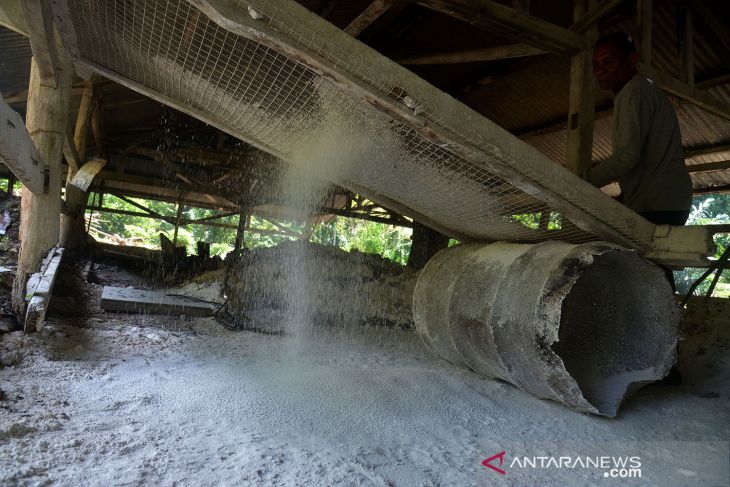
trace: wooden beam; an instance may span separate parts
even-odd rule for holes
[[[94,92],[95,75],[92,75],[89,79],[85,80],[84,90],[81,99],[77,115],[74,133],[74,145],[77,151],[82,165],[86,160],[87,135],[96,103]]]
[[[730,194],[730,185],[722,185],[718,186],[714,186],[694,189],[692,193],[696,195],[713,194]]]
[[[81,161],[78,153],[74,144],[73,137],[67,130],[64,135],[64,139],[63,154],[66,161],[70,169],[69,171],[69,175],[67,175],[67,181],[68,183],[68,178],[72,172],[76,170],[83,165]]]
[[[105,132],[103,122],[103,106],[101,97],[97,96],[93,98],[95,101],[91,116],[91,128],[95,146],[96,148],[96,155],[99,157],[103,157],[104,151],[104,146]]]
[[[2,95],[7,103],[11,104],[22,103],[26,103],[28,96],[28,90],[18,90],[6,92]],[[71,90],[71,95],[74,96],[82,95],[84,90],[83,86],[77,85],[79,86],[74,86]]]
[[[88,191],[94,179],[104,167],[107,163],[107,160],[97,158],[89,161],[81,167],[74,176],[70,183],[72,185],[84,192]]]
[[[399,0],[375,0],[356,18],[343,30],[355,38],[373,23]]]
[[[710,89],[719,86],[730,84],[730,73],[724,73],[726,74],[719,75],[712,78],[706,79],[702,81],[696,82],[695,86],[697,89],[704,90]]]
[[[717,154],[719,153],[730,152],[730,144],[721,144],[719,145],[712,145],[701,147],[697,147],[685,150],[685,158],[688,159],[702,156],[707,155]]]
[[[53,15],[51,9],[50,2],[43,0],[24,0],[20,2],[31,45],[32,54],[38,65],[40,80],[42,86],[57,88],[57,71],[59,67],[55,33],[52,19]]]
[[[24,321],[24,329],[25,333],[29,333],[39,331],[42,327],[50,301],[54,284],[59,270],[64,249],[55,247],[49,253],[44,262],[39,273],[37,282],[33,284],[33,277],[29,282],[29,287],[34,286],[27,291],[30,296]]]
[[[47,189],[47,174],[45,168],[45,164],[34,143],[28,133],[21,117],[0,97],[0,162],[6,165],[28,190],[36,194],[44,194]]]
[[[654,68],[641,64],[638,67],[640,73],[646,77],[654,81],[664,90],[672,94],[712,113],[727,120],[730,120],[730,103],[727,102],[695,88]]]
[[[595,100],[594,87],[595,83],[592,70],[592,51],[587,49],[571,58],[570,77],[570,83],[566,164],[567,168],[575,174],[582,175],[584,171],[590,167],[592,158]],[[574,18],[583,19],[590,5],[595,4],[593,0],[574,0]],[[597,34],[597,27],[592,24],[587,27],[587,34],[594,38]]]
[[[582,13],[573,23],[570,28],[571,31],[579,33],[584,31],[598,22],[602,18],[624,2],[626,0],[603,0]]]
[[[637,7],[637,23],[639,30],[638,49],[640,60],[647,66],[651,66],[652,48],[652,0],[638,0]]]
[[[676,32],[677,40],[677,48],[679,60],[679,74],[678,79],[690,86],[694,87],[694,52],[693,31],[692,14],[689,8],[687,0],[679,0],[677,7]]]
[[[687,167],[687,171],[690,173],[702,173],[716,171],[721,171],[725,170],[730,169],[730,160],[726,160],[724,161],[712,162],[708,163],[689,165]]]
[[[495,22],[505,26],[513,31],[516,37],[522,37],[521,41],[548,51],[566,55],[572,54],[585,50],[589,47],[586,39],[577,33],[528,14],[526,12],[503,5],[492,0],[416,0],[416,3],[436,11],[459,19],[483,30],[491,31]]]
[[[519,43],[515,44],[468,50],[443,53],[412,56],[396,60],[399,64],[406,65],[418,65],[451,64],[492,61],[503,59],[525,57],[546,54],[546,51],[526,44]]]
[[[166,220],[164,219],[168,219],[171,221],[175,221],[170,217],[164,216],[159,213],[152,210],[141,204],[130,199],[125,196],[112,192],[108,193],[123,201],[146,212],[149,215],[156,218]]]

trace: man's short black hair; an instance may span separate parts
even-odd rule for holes
[[[615,32],[603,36],[595,44],[594,48],[605,45],[613,45],[624,55],[628,57],[631,53],[636,52],[636,47],[634,41],[628,34],[621,32]]]

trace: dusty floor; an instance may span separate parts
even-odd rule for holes
[[[300,337],[227,331],[212,319],[190,320],[131,315],[95,315],[82,327],[51,320],[42,332],[27,337],[18,331],[0,337],[3,354],[23,343],[17,364],[1,369],[0,434],[0,485],[522,485],[509,475],[501,476],[480,464],[505,444],[533,444],[537,442],[570,442],[574,445],[639,442],[658,449],[658,456],[673,454],[658,447],[668,441],[729,440],[728,407],[730,403],[730,360],[727,353],[711,349],[702,356],[714,367],[697,366],[704,378],[681,387],[651,387],[639,392],[614,420],[580,414],[553,403],[535,399],[510,385],[484,379],[430,356],[412,332],[379,328],[312,332]],[[529,485],[634,485],[627,482],[610,483],[592,471],[535,472]],[[674,468],[636,485],[712,485],[700,482],[704,474],[681,462]],[[720,477],[727,466],[717,465]]]

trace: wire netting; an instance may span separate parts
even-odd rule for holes
[[[456,236],[477,240],[501,240],[533,242],[551,239],[578,242],[596,240],[595,236],[582,230],[558,212],[487,169],[438,144],[372,106],[339,85],[292,58],[262,44],[222,28],[185,0],[69,0],[69,11],[74,27],[79,54],[91,67],[98,66],[149,91],[161,94],[261,149],[346,188],[356,188],[373,200],[394,202],[417,219],[422,216]],[[252,4],[269,27],[286,34],[296,46],[327,59],[332,65],[384,95],[400,97],[399,87],[409,87],[409,79],[394,78],[368,68],[367,63],[354,53],[300,25],[291,13],[262,1],[237,2],[244,13]],[[418,114],[435,124],[446,125],[435,109],[415,93],[415,100],[407,100]],[[498,150],[481,143],[480,147],[488,157],[497,157]],[[478,140],[476,133],[461,133],[465,140]]]

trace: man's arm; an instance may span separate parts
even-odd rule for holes
[[[613,155],[587,171],[587,180],[596,187],[602,187],[616,180],[627,173],[639,163],[643,138],[645,134],[641,131],[641,120],[642,104],[639,86],[618,99],[614,112],[615,119],[613,141]]]

